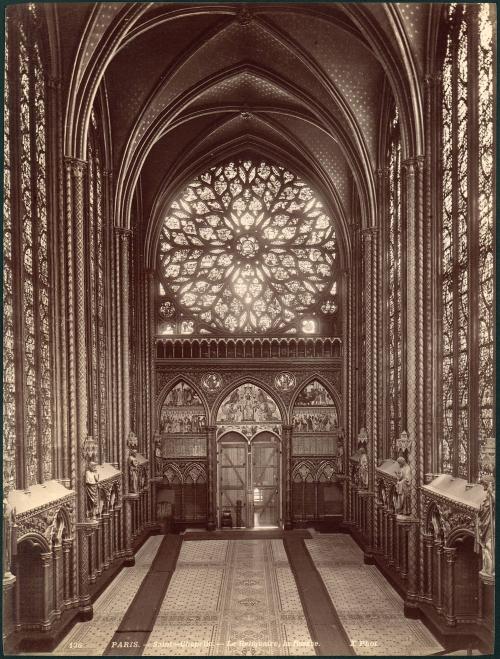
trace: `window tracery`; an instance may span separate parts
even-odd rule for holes
[[[493,348],[492,335],[493,266],[492,125],[492,28],[487,4],[474,7],[453,4],[448,11],[448,29],[442,76],[442,187],[440,268],[442,337],[441,346],[441,400],[442,428],[440,443],[440,471],[472,480],[477,477],[477,459],[480,446],[493,432],[492,405]],[[478,74],[474,71],[478,61]]]
[[[387,230],[388,260],[388,406],[389,434],[392,448],[401,430],[402,334],[402,262],[401,258],[402,242],[401,211],[401,146],[399,118],[396,108],[390,124],[389,157],[389,218]]]
[[[318,323],[313,317],[319,309],[328,314],[334,314],[338,307],[335,275],[337,250],[334,226],[318,196],[303,179],[278,165],[241,159],[213,167],[193,180],[171,204],[161,231],[159,246],[160,263],[164,288],[174,294],[180,314],[194,317],[188,332],[209,328],[221,331],[256,333],[300,329],[305,332],[318,332]],[[305,327],[295,326],[301,315],[310,314]],[[174,329],[167,322],[167,331]]]
[[[16,25],[8,28],[6,42],[6,73],[4,119],[4,192],[4,456],[4,478],[9,487],[27,487],[52,477],[52,373],[50,345],[50,229],[47,212],[47,172],[46,155],[47,147],[46,84],[36,6],[27,13],[12,13]],[[19,206],[11,203],[11,186],[19,190]]]
[[[90,294],[87,299],[89,323],[88,322],[90,369],[89,425],[93,436],[104,451],[107,438],[106,375],[106,318],[105,295],[105,231],[103,177],[103,160],[99,120],[97,113],[93,109],[89,134],[87,158],[88,164],[88,214],[89,218],[87,235],[89,256],[87,277]]]

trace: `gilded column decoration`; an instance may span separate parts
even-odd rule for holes
[[[425,550],[425,568],[424,572],[425,578],[423,593],[424,596],[427,600],[432,601],[433,566],[433,556],[434,542],[433,535],[429,533],[422,533],[423,537]]]
[[[282,425],[282,472],[283,476],[282,483],[283,488],[285,505],[284,510],[284,526],[285,530],[289,530],[293,528],[292,505],[292,484],[291,480],[292,476],[292,438],[293,426],[289,425]]]
[[[455,574],[456,548],[444,547],[443,550],[446,562],[447,577],[446,582],[446,612],[445,616],[448,625],[456,625],[454,600],[455,596]]]
[[[424,390],[424,421],[423,434],[427,441],[423,449],[424,457],[423,469],[425,474],[438,472],[438,461],[435,420],[433,409],[433,403],[436,392],[435,374],[433,364],[433,356],[438,354],[437,301],[437,290],[434,284],[438,269],[438,251],[435,247],[439,240],[438,224],[434,221],[438,214],[438,195],[432,192],[437,174],[436,168],[441,156],[440,150],[440,141],[436,133],[434,118],[439,115],[439,91],[441,83],[441,73],[434,73],[425,75],[425,121],[428,128],[426,135],[424,183],[423,251],[424,265],[424,287],[423,291],[424,325],[424,343],[425,347],[424,364],[425,385]]]
[[[411,517],[418,518],[420,514],[417,490],[424,481],[423,475],[424,463],[423,409],[424,401],[424,366],[425,360],[423,319],[424,315],[423,297],[424,281],[423,188],[424,160],[422,156],[404,161],[402,165],[403,179],[403,208],[405,213],[406,241],[406,357],[407,390],[406,395],[406,428],[414,449],[410,453],[414,458],[414,463],[410,465],[414,484],[410,489],[411,506]],[[409,609],[414,608],[418,589],[417,580],[421,556],[424,550],[423,541],[416,527],[413,523],[408,533],[408,562],[409,568],[407,597],[404,610],[409,614]],[[401,424],[405,423],[404,416]]]
[[[216,436],[217,426],[209,426],[207,429],[207,442],[208,464],[208,521],[207,526],[208,530],[215,530],[217,525],[216,516],[216,498],[217,494],[216,489],[216,473],[217,469],[216,458]]]
[[[145,274],[144,285],[146,304],[145,333],[145,374],[147,391],[151,393],[146,404],[145,425],[146,441],[149,447],[149,452],[151,493],[149,499],[149,519],[154,520],[156,516],[156,487],[153,478],[160,475],[161,465],[161,448],[158,456],[158,446],[155,442],[154,456],[151,444],[156,437],[157,428],[155,403],[156,399],[155,355],[155,335],[156,331],[155,314],[155,279],[153,270],[147,270]]]
[[[63,557],[63,600],[64,604],[69,604],[72,598],[71,587],[71,552],[73,541],[72,539],[63,539],[62,543]]]
[[[114,227],[114,234],[114,321],[115,335],[114,339],[115,355],[115,367],[114,371],[115,385],[116,428],[115,443],[115,448],[116,460],[123,473],[124,462],[126,458],[123,449],[124,442],[126,441],[126,436],[123,425],[124,416],[123,411],[123,374],[122,351],[122,278],[121,267],[122,269],[121,256],[121,228]]]
[[[378,324],[379,320],[378,307],[378,239],[379,233],[377,228],[372,227],[362,230],[364,273],[364,280],[363,284],[365,297],[364,305],[365,321],[365,352],[364,357],[366,365],[366,428],[370,450],[370,458],[368,466],[368,488],[369,496],[366,502],[367,508],[367,527],[368,541],[367,554],[369,555],[376,544],[377,529],[373,522],[374,511],[373,500],[373,495],[375,479],[375,469],[378,452],[378,359]]]
[[[52,561],[52,552],[40,553],[40,555],[42,566],[43,601],[43,611],[42,616],[43,624],[49,624],[49,616],[51,604],[52,604],[50,594],[50,579],[49,574]]]
[[[127,441],[129,437],[130,429],[130,420],[129,365],[129,270],[130,262],[129,257],[131,232],[120,228],[117,230],[119,235],[120,253],[120,282],[121,293],[120,306],[122,349],[121,357],[122,371],[122,426],[121,430],[122,444],[122,456],[127,455]],[[126,472],[126,465],[123,461],[123,471]],[[125,494],[128,488],[125,484]]]

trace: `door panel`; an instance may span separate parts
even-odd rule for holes
[[[236,524],[236,502],[241,499],[242,505],[242,525],[247,526],[246,485],[247,461],[247,455],[248,449],[246,444],[232,444],[230,445],[220,444],[219,450],[219,517],[224,509],[230,509],[234,527]]]
[[[279,503],[278,490],[279,486],[278,477],[278,465],[279,453],[276,444],[265,444],[256,442],[252,444],[252,475],[253,497],[253,508],[254,526],[277,526],[279,523]]]

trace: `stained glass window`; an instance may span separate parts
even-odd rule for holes
[[[13,275],[12,238],[11,166],[11,156],[10,141],[11,137],[9,108],[10,104],[9,75],[9,51],[6,43],[5,60],[4,88],[5,94],[4,105],[4,186],[3,215],[4,219],[3,228],[3,374],[3,439],[4,443],[3,458],[4,469],[3,474],[4,487],[15,488],[16,480],[15,462],[16,444],[15,400],[16,396],[14,353]]]
[[[440,436],[440,470],[472,481],[477,477],[475,466],[480,442],[492,434],[492,308],[493,286],[492,157],[492,27],[488,15],[488,5],[467,6],[454,4],[449,6],[447,40],[442,75],[442,171],[441,246],[440,250],[442,329],[441,356],[442,426]],[[479,77],[471,67],[471,61],[479,64]],[[472,197],[479,191],[477,206]],[[470,376],[479,372],[479,380]]]
[[[494,437],[493,416],[493,290],[494,273],[493,252],[493,93],[493,28],[489,13],[491,9],[489,4],[481,4],[479,11],[479,75],[478,79],[479,97],[479,261],[479,326],[478,330],[479,340],[479,435],[480,449],[484,449],[490,438]],[[479,468],[481,473],[484,466],[480,463]]]
[[[99,123],[95,111],[92,111],[87,157],[88,165],[88,231],[87,235],[89,256],[87,274],[89,294],[87,298],[89,322],[88,326],[90,371],[89,378],[89,427],[94,438],[100,447],[102,460],[106,457],[102,454],[107,444],[106,372],[106,328],[105,305],[105,233],[103,187],[103,162],[100,142]]]
[[[303,179],[278,165],[243,160],[230,162],[212,168],[192,181],[171,204],[164,222],[159,241],[160,269],[165,286],[174,295],[180,310],[196,319],[197,325],[224,331],[262,332],[286,330],[304,314],[323,305],[326,313],[332,313],[337,303],[335,283],[336,267],[336,243],[334,225],[319,197]]]
[[[38,33],[39,23],[36,6],[17,12],[15,29],[9,29],[6,59],[6,89],[4,124],[5,129],[4,210],[4,453],[4,479],[12,487],[26,487],[52,478],[52,369],[50,341],[50,229],[47,211],[47,144],[46,87],[44,66]],[[11,190],[15,188],[19,204],[11,205]],[[14,116],[17,128],[16,133],[10,131]],[[15,318],[22,318],[22,323],[15,324]],[[14,362],[18,365],[15,374]]]
[[[387,279],[388,285],[387,296],[388,306],[387,319],[388,341],[388,411],[389,435],[392,451],[394,451],[395,443],[401,432],[401,386],[402,376],[401,369],[402,313],[401,292],[402,288],[401,235],[401,147],[399,117],[396,109],[390,124],[389,157],[389,208],[386,243],[388,247],[387,262]]]

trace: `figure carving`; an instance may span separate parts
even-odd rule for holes
[[[17,550],[16,526],[15,511],[8,502],[7,497],[7,492],[6,490],[3,505],[3,569],[4,573],[3,577],[4,581],[13,578],[11,571],[13,560]]]
[[[488,579],[493,579],[495,575],[495,567],[494,563],[495,549],[494,545],[495,521],[495,494],[493,486],[493,480],[490,478],[483,480],[483,485],[486,491],[486,496],[480,506],[476,520],[476,548],[481,548],[482,556],[482,568],[480,575]]]
[[[340,432],[337,441],[336,466],[337,474],[344,475],[344,453],[343,436],[343,432]]]
[[[129,476],[129,489],[130,493],[135,494],[139,493],[139,462],[137,456],[137,452],[135,448],[130,448],[128,460]]]
[[[91,519],[95,519],[98,513],[98,486],[99,476],[97,472],[97,466],[95,462],[89,462],[85,475],[86,503],[87,513],[87,517]]]
[[[162,465],[161,442],[158,437],[155,441],[154,457],[155,461],[155,475],[161,475]]]
[[[369,480],[369,476],[368,457],[365,449],[361,447],[360,451],[359,466],[359,485],[363,488],[368,488]]]
[[[410,495],[411,473],[411,468],[403,456],[399,456],[397,462],[399,466],[399,470],[397,474],[396,493],[396,512],[401,515],[411,515],[411,499]]]

